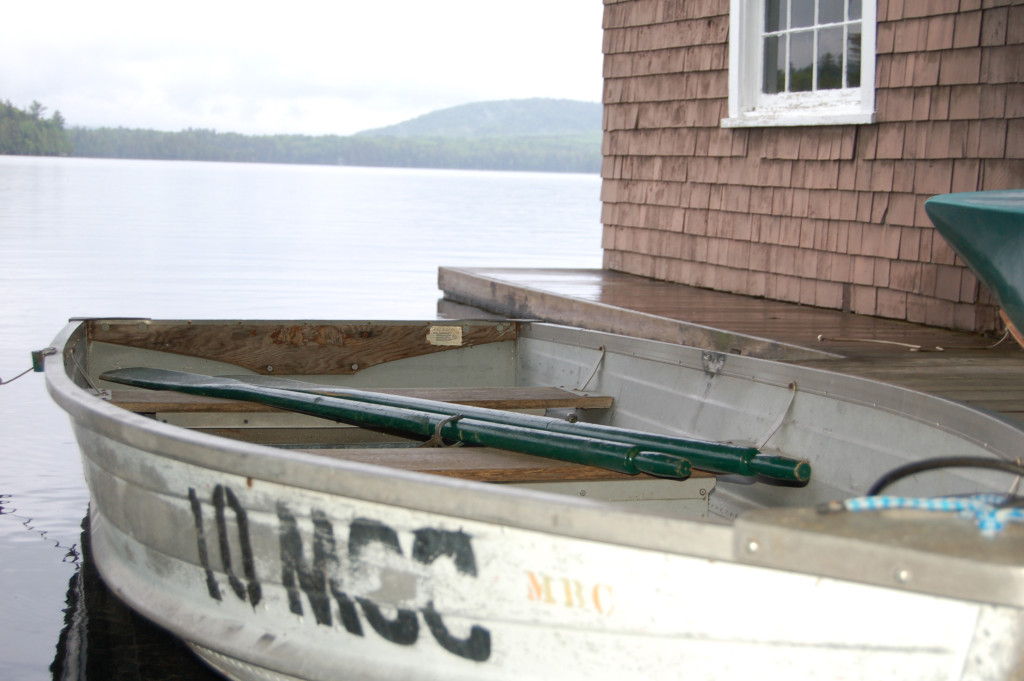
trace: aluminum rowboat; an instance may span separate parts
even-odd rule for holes
[[[1020,425],[954,402],[874,382],[788,364],[555,325],[509,321],[348,322],[306,321],[159,321],[144,319],[73,320],[41,359],[52,398],[70,415],[90,489],[92,550],[104,581],[133,608],[182,639],[207,663],[232,679],[685,679],[1006,679],[1024,674],[1024,531],[1014,497],[1023,432]],[[126,387],[99,376],[135,367],[179,371],[289,391],[361,389],[672,435],[808,462],[813,473],[805,483],[699,469],[682,480],[613,471],[488,447],[422,446],[422,439],[244,401]],[[886,475],[909,464],[933,469],[902,478]]]

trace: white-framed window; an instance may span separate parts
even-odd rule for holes
[[[871,123],[874,119],[874,93],[876,0],[730,0],[729,117],[721,121],[722,127],[744,127],[855,124]]]

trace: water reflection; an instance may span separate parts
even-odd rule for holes
[[[818,30],[818,89],[834,89],[843,87],[843,42],[844,30],[842,26]]]
[[[51,543],[56,550],[65,551],[63,562],[68,563],[78,563],[80,555],[78,545],[73,545],[69,547],[62,545],[59,539],[50,538],[48,530],[41,527],[37,527],[33,518],[20,516],[12,505],[13,495],[7,494],[0,494],[0,515],[21,523],[24,529],[35,534],[46,543]]]
[[[809,91],[813,90],[813,69],[812,64],[814,60],[814,31],[803,31],[790,34],[789,85],[789,91],[796,92]]]
[[[77,570],[69,579],[64,614],[64,626],[60,633],[55,656],[50,668],[54,681],[221,681],[222,677],[208,668],[179,640],[131,610],[105,586],[96,570],[91,553],[89,525],[87,516],[82,522],[81,551]]]

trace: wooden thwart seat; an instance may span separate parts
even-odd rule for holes
[[[601,409],[611,407],[614,399],[608,396],[582,393],[555,387],[478,387],[474,388],[444,388],[378,389],[374,392],[505,410],[528,409],[568,408]],[[137,413],[158,413],[213,412],[223,413],[264,412],[282,411],[274,408],[250,402],[198,396],[170,391],[156,391],[132,388],[111,390],[111,401],[118,406]]]

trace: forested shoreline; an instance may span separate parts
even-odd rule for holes
[[[176,132],[120,128],[90,129],[73,127],[68,130],[74,156],[87,157],[275,163],[397,167],[545,171],[556,172],[599,172],[601,163],[600,134],[580,135],[494,137],[469,139],[449,137],[333,136],[274,135],[254,136],[200,129],[192,129]]]
[[[303,135],[247,135],[202,129],[190,129],[174,132],[118,127],[89,128],[65,125],[64,117],[57,110],[49,117],[45,116],[46,107],[36,101],[25,111],[7,102],[0,102],[0,154],[31,155],[57,155],[100,158],[206,161],[495,170],[598,173],[601,166],[601,133],[523,134],[474,136],[389,134],[386,129],[377,134],[307,136]]]
[[[33,101],[26,111],[15,106],[9,101],[0,101],[0,154],[39,155],[49,156],[70,154],[72,149],[71,143],[66,134],[64,117],[56,110],[49,118],[45,117],[46,107],[37,101]]]

